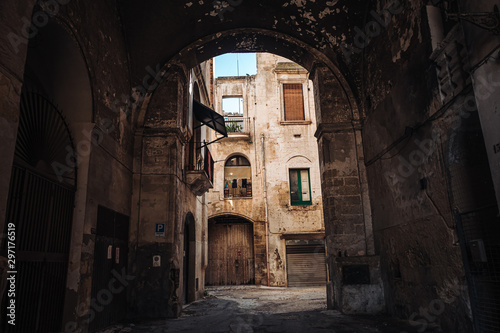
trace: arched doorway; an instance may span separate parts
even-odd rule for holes
[[[93,124],[93,101],[88,69],[82,50],[70,27],[55,17],[49,20],[30,41],[25,64],[20,106],[19,124],[15,148],[4,232],[12,231],[10,226],[15,226],[16,239],[16,264],[13,270],[17,271],[16,284],[16,326],[5,325],[5,318],[0,318],[0,331],[11,332],[50,332],[61,331],[61,322],[66,321],[67,312],[76,315],[71,303],[77,303],[76,289],[80,281],[81,235],[76,221],[83,221],[83,214],[72,214],[80,209],[78,197],[84,198],[79,202],[85,204],[82,181],[86,179],[83,161],[89,156],[81,136],[83,124]],[[3,242],[3,249],[7,255],[11,243]],[[6,293],[2,300],[5,304],[11,300]],[[44,12],[42,8],[35,6],[34,13]],[[79,177],[75,177],[77,168]]]
[[[73,144],[68,127],[59,110],[43,95],[24,90],[21,96],[21,105],[19,127],[9,197],[5,233],[16,237],[9,238],[10,242],[4,242],[4,251],[12,253],[16,259],[10,262],[9,270],[20,273],[12,273],[16,280],[15,298],[4,296],[3,306],[7,307],[8,299],[14,299],[16,306],[16,326],[6,324],[11,318],[3,316],[3,332],[50,332],[59,330],[63,313],[67,271],[71,237],[72,222],[76,176],[76,168],[68,167],[66,159],[67,149],[73,149]],[[58,171],[58,166],[67,166],[63,177]]]
[[[208,235],[208,266],[206,272],[206,285],[242,285],[255,283],[253,228],[252,223],[242,217],[231,215],[226,215],[213,218],[209,220]]]

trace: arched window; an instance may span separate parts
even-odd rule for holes
[[[231,157],[227,160],[225,164],[224,175],[225,180],[224,183],[224,198],[243,197],[252,197],[252,192],[251,169],[250,162],[245,157],[239,155]]]

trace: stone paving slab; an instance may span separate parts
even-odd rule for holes
[[[158,333],[175,332],[196,333],[200,332],[271,333],[279,333],[283,332],[298,333],[310,332],[319,333],[325,332],[336,333],[414,333],[419,332],[417,327],[413,327],[408,323],[381,316],[352,316],[344,315],[335,310],[326,310],[326,294],[324,288],[262,288],[251,286],[252,287],[214,288],[207,288],[208,296],[201,300],[194,302],[185,308],[180,318],[160,320],[141,323],[131,323],[113,326],[100,333],[140,333],[145,332]],[[437,328],[424,332],[440,332]]]

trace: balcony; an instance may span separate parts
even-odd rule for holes
[[[191,190],[196,196],[200,196],[205,193],[210,189],[213,188],[214,166],[214,162],[209,149],[205,146],[204,149],[203,164],[199,163],[195,166],[192,165],[188,166],[188,170],[186,172],[186,182]]]
[[[227,132],[229,137],[242,137],[246,138],[250,137],[252,128],[252,119],[248,117],[228,117],[224,117]]]

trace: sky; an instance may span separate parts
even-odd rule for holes
[[[214,69],[216,78],[222,76],[244,76],[247,74],[252,75],[256,75],[256,53],[228,53],[223,55],[215,57],[215,62]]]
[[[233,113],[233,115],[242,115],[243,111],[243,102],[242,98],[223,98],[222,102],[223,106],[223,111],[225,114],[228,113]]]

